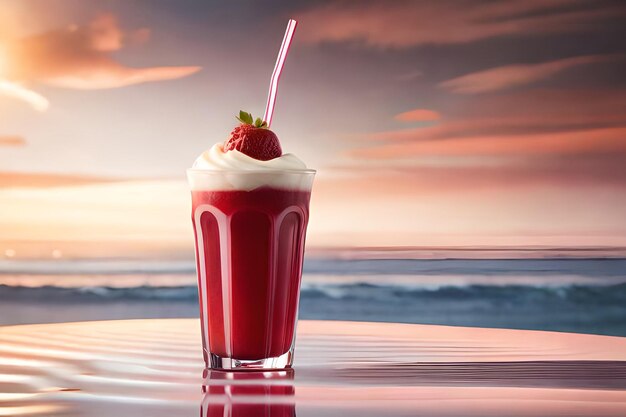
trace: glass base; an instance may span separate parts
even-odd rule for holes
[[[231,358],[224,358],[209,352],[209,366],[211,369],[243,371],[266,370],[278,370],[291,368],[293,363],[293,348],[281,356],[254,360],[250,360]]]

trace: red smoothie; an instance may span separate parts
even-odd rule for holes
[[[298,305],[306,227],[309,215],[310,191],[288,190],[269,187],[263,187],[248,191],[192,191],[192,217],[196,239],[196,254],[204,354],[207,364],[209,353],[225,358],[244,360],[255,360],[281,356],[290,350],[293,344]]]

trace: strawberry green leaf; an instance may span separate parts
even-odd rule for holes
[[[242,110],[239,112],[239,116],[236,118],[241,122],[247,124],[252,124],[254,123],[253,118],[251,114]]]

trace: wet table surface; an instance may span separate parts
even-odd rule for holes
[[[134,320],[0,327],[0,416],[36,415],[61,416],[408,416],[626,416],[626,338],[561,333],[379,323],[303,321],[299,324],[294,371],[237,373],[203,371],[200,349],[199,322],[191,319],[174,320]]]

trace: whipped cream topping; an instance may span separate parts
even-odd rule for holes
[[[284,154],[280,157],[265,161],[258,160],[236,150],[233,150],[225,152],[221,143],[214,145],[208,150],[203,153],[197,158],[192,167],[193,169],[220,170],[304,170],[308,169],[303,162],[293,154]]]
[[[200,155],[195,161],[191,169],[188,173],[188,177],[192,190],[241,190],[248,191],[265,186],[277,188],[299,190],[309,190],[312,183],[312,175],[301,175],[310,172],[302,161],[293,154],[284,154],[280,157],[265,161],[258,160],[236,150],[224,152],[222,143],[218,143]]]

